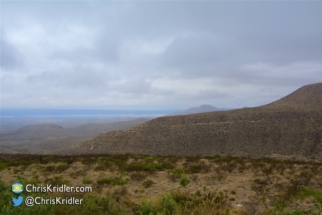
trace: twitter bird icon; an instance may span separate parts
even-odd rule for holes
[[[13,206],[16,207],[21,205],[23,201],[23,197],[21,196],[20,196],[17,198],[12,197]]]

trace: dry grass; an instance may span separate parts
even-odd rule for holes
[[[276,209],[277,212],[270,214],[282,214],[286,211],[293,209],[307,211],[309,206],[322,204],[319,196],[322,191],[321,181],[322,175],[322,164],[290,161],[281,161],[269,159],[260,160],[245,158],[224,157],[190,158],[192,157],[176,159],[169,157],[155,157],[132,155],[112,155],[114,156],[72,157],[73,162],[69,163],[70,157],[42,157],[49,162],[40,163],[37,157],[30,158],[28,162],[18,158],[16,163],[10,165],[7,159],[3,158],[0,162],[8,166],[1,170],[1,180],[9,184],[19,180],[31,182],[38,184],[50,183],[55,184],[67,184],[71,186],[91,186],[96,194],[102,197],[109,195],[116,199],[120,206],[128,210],[139,210],[143,198],[156,202],[165,194],[174,191],[183,192],[196,197],[207,195],[212,192],[223,195],[225,199],[225,209],[229,210],[229,214],[252,214],[267,213]],[[103,161],[112,163],[105,169],[94,168],[101,165]],[[171,158],[173,167],[164,168],[162,164],[167,163]],[[303,189],[312,189],[311,196],[302,194]],[[198,200],[191,200],[200,207]],[[149,163],[159,165],[141,165]],[[244,171],[238,170],[241,165]],[[299,203],[299,195],[303,200]],[[155,168],[161,165],[162,169]],[[15,158],[11,156],[10,160]]]

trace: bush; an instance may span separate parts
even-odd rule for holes
[[[217,195],[213,192],[207,193],[202,196],[201,192],[194,194],[189,193],[185,192],[175,191],[166,194],[161,197],[157,201],[153,202],[149,202],[145,201],[141,203],[139,210],[136,214],[149,215],[158,215],[187,214],[229,214],[227,203],[227,198],[223,194]]]
[[[69,167],[69,165],[67,164],[61,164],[57,166],[55,170],[56,172],[60,172],[59,173],[64,171],[68,169]]]
[[[83,184],[92,184],[94,182],[90,179],[83,179]]]
[[[49,165],[45,167],[45,171],[50,172],[54,172],[55,170],[55,166],[53,165]]]
[[[207,173],[211,171],[212,167],[210,164],[206,164],[206,163],[201,161],[197,164],[190,164],[188,165],[188,169],[189,173],[198,173],[202,172],[203,173]]]
[[[44,182],[47,184],[52,184],[54,186],[58,185],[59,186],[65,184],[69,184],[69,181],[62,178],[64,177],[61,176],[54,176],[56,177],[46,179]]]
[[[170,173],[178,175],[186,174],[188,171],[186,168],[174,168],[176,169],[168,170],[168,173]]]
[[[303,189],[299,192],[298,197],[302,199],[306,197],[310,196],[314,197],[315,200],[321,204],[322,204],[322,193],[314,189],[314,188],[309,187],[307,188],[301,188]]]
[[[180,180],[180,185],[184,187],[188,185],[190,183],[190,179],[185,175],[182,175],[181,179]]]
[[[151,186],[155,183],[151,180],[147,180],[143,182],[142,185],[146,188],[152,187]]]
[[[229,201],[235,201],[236,200],[235,197],[229,197]]]
[[[163,170],[163,166],[161,164],[151,163],[131,163],[133,164],[129,164],[126,169],[128,171],[139,171],[154,172],[159,170]]]
[[[143,201],[143,202],[140,207],[140,214],[143,215],[149,215],[153,214],[151,215],[155,214],[155,210],[152,206],[150,202]]]
[[[127,179],[123,179],[120,177],[110,177],[112,178],[107,178],[99,179],[97,180],[97,184],[101,185],[105,184],[110,185],[123,185],[128,183],[130,181]]]
[[[135,172],[131,174],[130,173],[131,180],[137,181],[141,181],[145,179],[146,179],[147,175],[148,177],[147,173],[143,172]]]

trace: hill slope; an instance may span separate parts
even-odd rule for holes
[[[69,150],[65,153],[78,154],[130,153],[158,155],[183,155],[187,156],[220,154],[225,155],[242,155],[254,157],[265,156],[293,156],[318,159],[322,160],[322,83],[317,84],[308,85],[301,88],[289,95],[275,102],[264,106],[227,111],[196,114],[184,116],[173,116],[157,118],[149,121],[141,125],[122,131],[114,131],[99,135],[95,138]]]
[[[70,129],[66,129],[59,125],[51,124],[41,124],[31,125],[25,126],[19,129],[12,133],[8,134],[1,134],[0,136],[1,140],[0,145],[0,153],[4,153],[10,149],[18,152],[25,153],[48,153],[54,150],[64,148],[82,143],[84,141],[94,137],[102,133],[114,130],[118,130],[127,129],[134,126],[149,121],[144,118],[138,118],[133,120],[128,121],[124,121],[104,123],[89,123]]]

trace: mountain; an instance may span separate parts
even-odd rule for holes
[[[209,112],[220,111],[225,110],[223,109],[217,108],[213,106],[205,104],[206,105],[202,105],[198,107],[194,107],[184,110],[172,113],[171,115],[170,113],[171,116],[176,115],[185,115],[199,113]]]
[[[321,83],[317,83],[319,84],[313,84],[301,87],[301,88],[281,99],[267,105],[264,107],[273,108],[288,108],[306,110],[313,110],[311,109],[321,110],[322,104],[322,98],[321,100],[322,94]]]
[[[0,147],[0,154],[14,154],[19,153],[13,150],[2,147]]]
[[[225,111],[213,112],[179,116],[170,116],[153,119],[145,123],[126,130],[109,132],[98,136],[64,152],[68,154],[102,154],[125,153],[160,155],[172,155],[193,156],[200,155],[204,156],[209,155],[238,155],[254,157],[261,157],[265,156],[274,157],[283,157],[312,158],[322,160],[322,83],[318,83],[302,87],[289,95],[275,102],[263,106]]]
[[[72,131],[77,134],[78,137],[88,138],[92,138],[100,134],[100,133],[104,133],[110,131],[117,130],[121,130],[130,128],[136,125],[138,125],[148,121],[148,119],[144,118],[138,118],[133,120],[125,121],[121,121],[105,123],[89,123],[70,129]]]
[[[148,119],[142,118],[137,118],[137,119],[126,121],[103,123],[89,123],[73,128],[66,129],[59,125],[53,124],[38,124],[25,126],[19,129],[12,133],[8,134],[1,134],[0,136],[1,140],[0,145],[0,153],[8,153],[11,151],[9,149],[19,152],[24,153],[49,153],[50,151],[68,147],[78,144],[90,138],[93,138],[98,135],[109,131],[127,129],[134,126],[148,121]]]
[[[28,125],[21,128],[10,134],[6,134],[2,135],[1,136],[2,141],[11,140],[38,140],[43,139],[49,137],[71,135],[71,133],[67,130],[66,130],[61,126],[53,124],[37,124],[33,125]]]

